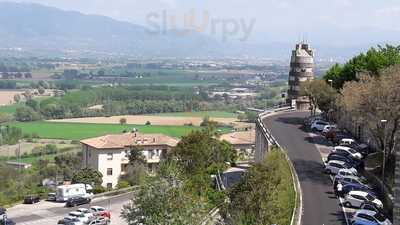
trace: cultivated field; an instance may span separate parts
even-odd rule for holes
[[[127,120],[127,124],[145,124],[148,120],[152,125],[169,126],[182,126],[190,124],[194,126],[200,126],[200,125],[204,117],[188,117],[182,116],[184,117],[174,116],[160,116],[152,115],[154,116],[146,115],[147,116],[139,115],[128,115],[124,116],[100,117],[74,118],[70,119],[50,120],[51,122],[74,123],[84,123],[107,124],[119,124],[121,118],[125,118]],[[229,118],[211,117],[210,119],[219,123],[227,125],[237,125],[242,124],[235,118]]]
[[[131,125],[109,124],[81,123],[73,123],[51,122],[39,121],[37,122],[16,122],[8,123],[12,126],[18,127],[22,129],[23,133],[32,134],[37,134],[41,138],[75,140],[79,140],[108,134],[114,134],[121,133],[125,130],[129,131],[134,128],[138,129],[140,133],[159,133],[175,137],[181,137],[188,134],[194,130],[201,129],[200,127],[186,126],[159,126],[153,125],[149,126],[143,125]],[[224,132],[228,132],[231,130],[227,128],[220,128]]]
[[[9,105],[13,104],[14,102],[14,95],[19,94],[25,93],[22,91],[8,90],[6,91],[0,91],[0,106]]]
[[[156,116],[161,116],[180,117],[202,117],[202,118],[206,116],[217,118],[237,118],[238,115],[234,113],[222,111],[200,111],[198,112],[183,112],[167,113],[153,114]]]

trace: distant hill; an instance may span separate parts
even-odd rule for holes
[[[156,35],[151,33],[144,27],[125,22],[117,21],[107,17],[94,15],[87,15],[71,11],[65,11],[50,7],[35,4],[0,2],[0,48],[20,48],[27,51],[70,52],[90,52],[122,54],[126,54],[140,56],[180,56],[213,55],[218,54],[218,49],[221,49],[222,44],[215,40],[202,34],[196,33],[187,36],[183,36],[171,31],[164,35]]]

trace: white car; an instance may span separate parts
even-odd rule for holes
[[[370,202],[376,205],[377,207],[382,208],[383,208],[383,206],[382,202],[378,199],[374,197],[370,194],[366,192],[362,191],[350,191],[345,197],[344,202],[343,204],[347,207],[353,207],[360,208],[362,204],[366,202]]]
[[[313,130],[322,131],[326,125],[329,125],[329,123],[324,121],[316,120],[318,121],[314,121],[311,125],[311,130]]]
[[[82,213],[90,219],[93,219],[94,218],[94,214],[89,209],[85,208],[79,208],[75,211],[80,212]]]
[[[352,145],[357,143],[354,139],[348,138],[343,138],[342,140],[341,138],[340,145]]]
[[[332,124],[330,125],[325,125],[323,128],[322,133],[325,134],[332,130],[337,129],[337,126]]]
[[[374,222],[380,225],[392,225],[392,224],[389,219],[388,219],[384,216],[381,214],[374,211],[366,210],[358,210],[354,215],[351,220],[352,224],[353,223],[356,221],[363,221]]]
[[[81,212],[75,211],[71,212],[67,215],[73,217],[74,217],[81,221],[82,223],[86,223],[90,222],[91,218],[88,217],[88,216]]]
[[[362,159],[363,158],[362,154],[351,148],[343,146],[336,146],[335,148],[334,146],[333,152],[338,153],[342,153],[346,154],[351,155],[351,157],[358,159]]]
[[[329,174],[334,174],[334,175],[338,174],[339,170],[343,169],[347,169],[353,173],[357,173],[357,170],[349,165],[342,161],[334,160],[330,160],[325,166],[325,172]]]

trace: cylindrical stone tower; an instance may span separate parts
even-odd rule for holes
[[[314,79],[314,52],[307,43],[302,42],[296,45],[296,49],[292,51],[291,61],[290,63],[289,82],[288,80],[289,87],[287,99],[288,103],[293,104],[295,103],[298,110],[308,110],[310,106],[310,102],[308,98],[304,96],[300,96],[300,84],[305,81]]]

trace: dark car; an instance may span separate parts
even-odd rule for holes
[[[354,158],[348,157],[345,156],[345,155],[338,153],[330,153],[327,158],[327,162],[331,161],[332,160],[342,161],[347,163],[348,164],[352,165],[354,168],[359,169],[363,167],[363,162],[360,160]]]
[[[32,195],[30,196],[26,196],[24,199],[24,204],[33,204],[39,202],[40,202],[40,197],[38,196]]]
[[[66,207],[75,207],[75,206],[87,204],[91,202],[91,199],[86,197],[75,197],[68,199],[66,203]]]
[[[7,220],[0,220],[0,225],[16,225],[16,223],[10,219],[5,219]]]
[[[374,204],[372,203],[366,202],[361,204],[360,209],[368,210],[373,211],[377,213],[379,213],[385,216],[386,217],[387,217],[383,211],[384,210],[378,207]]]
[[[357,184],[351,183],[353,184],[344,184],[341,189],[342,190],[335,190],[337,195],[341,197],[343,197],[351,191],[355,190],[356,191],[363,191],[368,193],[374,196],[378,196],[377,195],[373,190],[372,188],[363,185]]]
[[[0,206],[0,216],[6,213],[6,209],[5,208],[1,208]]]

